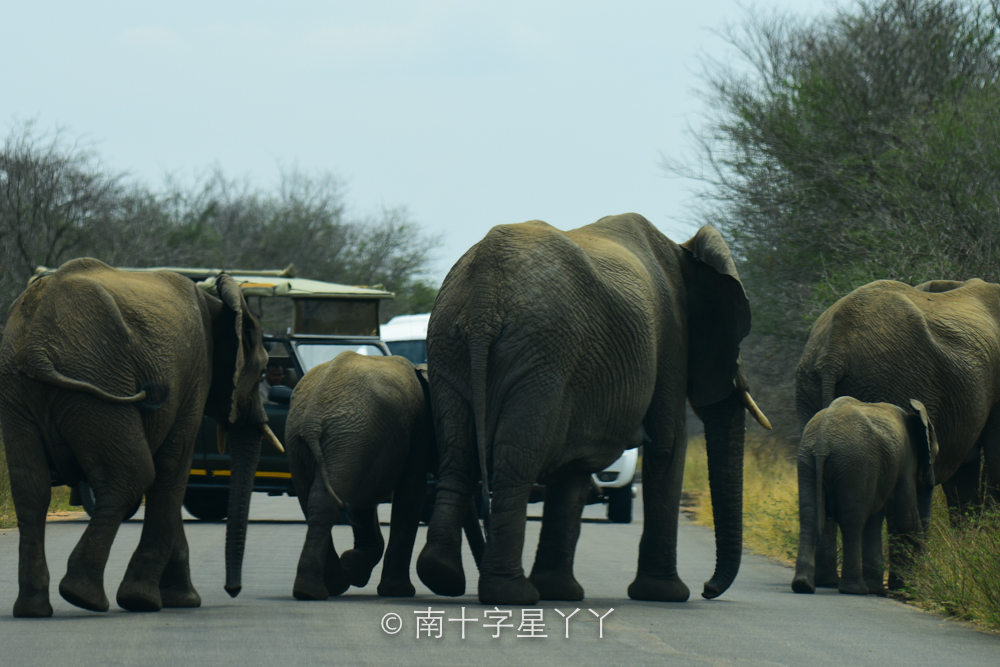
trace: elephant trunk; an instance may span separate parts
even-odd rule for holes
[[[231,474],[225,551],[226,567],[226,580],[225,589],[231,597],[236,597],[241,590],[241,574],[250,504],[254,481],[260,456],[263,433],[259,426],[245,425],[233,426],[229,427],[228,436],[231,452]]]
[[[704,584],[703,597],[710,599],[720,596],[732,584],[739,570],[742,552],[742,520],[743,464],[746,412],[738,390],[724,400],[700,409],[704,420],[709,469],[709,479],[715,527],[716,547],[716,569],[711,579]]]

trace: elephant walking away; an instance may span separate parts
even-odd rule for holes
[[[798,474],[800,517],[800,543],[792,589],[798,593],[813,593],[815,589],[816,548],[827,518],[839,525],[843,540],[844,563],[839,583],[839,592],[853,594],[884,593],[882,559],[882,524],[888,519],[890,542],[889,588],[895,590],[903,586],[899,573],[916,545],[912,535],[925,532],[929,523],[934,477],[933,465],[938,451],[936,434],[923,404],[916,400],[910,400],[911,413],[889,403],[864,403],[850,397],[839,397],[811,419],[804,430],[798,453]]]
[[[1000,479],[1000,285],[973,279],[966,281],[933,281],[913,287],[900,282],[881,280],[859,287],[832,305],[815,321],[796,372],[796,410],[802,426],[839,396],[851,396],[865,403],[888,402],[908,410],[912,398],[922,402],[936,431],[940,450],[934,465],[934,479],[942,484],[954,517],[971,505],[980,503],[985,491],[997,498]],[[828,527],[817,553],[817,586],[837,586],[835,529]],[[980,488],[980,461],[985,463],[988,488]]]
[[[117,603],[126,610],[151,611],[166,607],[198,607],[201,600],[190,579],[187,544],[180,513],[197,432],[204,413],[215,418],[233,453],[233,478],[226,546],[227,589],[232,596],[238,593],[252,483],[263,437],[269,433],[257,386],[266,361],[259,323],[251,313],[235,281],[223,274],[217,280],[218,299],[177,273],[120,271],[87,257],[68,262],[54,273],[34,281],[11,306],[0,346],[0,419],[20,537],[19,594],[13,610],[15,616],[50,616],[49,575],[44,550],[45,519],[50,500],[50,468],[71,486],[85,480],[94,491],[95,503],[90,523],[71,555],[58,591],[68,601],[87,610],[106,611],[109,606],[102,581],[111,544],[124,517],[145,493],[146,508],[141,537],[117,593]]]
[[[466,590],[459,550],[464,509],[479,478],[492,482],[492,501],[486,499],[489,535],[480,570],[478,593],[483,604],[535,604],[539,599],[580,600],[585,593],[573,574],[573,561],[591,472],[599,471],[647,437],[643,462],[644,525],[636,577],[627,591],[634,600],[684,601],[690,593],[676,572],[677,524],[686,447],[685,404],[689,401],[705,424],[719,561],[702,594],[710,599],[727,590],[738,572],[742,548],[742,469],[746,405],[766,422],[749,397],[747,380],[740,368],[739,344],[751,329],[751,310],[728,247],[716,229],[704,227],[684,245],[675,245],[639,214],[609,216],[583,228],[564,233],[541,221],[495,227],[457,262],[445,279],[432,310],[427,339],[431,397],[441,460],[437,503],[416,568],[422,581],[437,594],[457,596]],[[541,534],[530,578],[521,570],[527,500],[536,480],[547,485]]]
[[[316,600],[343,593],[351,585],[365,587],[375,566],[382,557],[384,544],[377,516],[377,505],[392,495],[390,534],[378,595],[399,597],[415,595],[408,573],[426,489],[427,472],[438,469],[425,366],[416,367],[402,356],[376,357],[347,351],[307,372],[294,390],[285,435],[292,479],[308,526],[292,593],[299,600]],[[345,502],[350,504],[355,546],[338,557],[330,533]],[[478,564],[482,553],[483,539],[472,502],[468,502],[465,518],[466,533]]]

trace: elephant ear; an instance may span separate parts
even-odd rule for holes
[[[935,486],[934,464],[939,451],[939,447],[935,430],[929,416],[928,412],[923,403],[915,399],[910,399],[910,406],[915,412],[912,418],[911,438],[918,464],[918,481],[929,488]]]
[[[740,372],[739,345],[751,330],[751,315],[749,303],[730,251],[722,236],[715,228],[706,225],[700,229],[694,237],[680,246],[688,257],[689,271],[685,272],[688,301],[688,396],[693,408],[710,405],[724,399],[734,391],[734,382],[746,384],[745,376]]]
[[[222,330],[222,335],[230,344],[223,347],[233,358],[225,360],[227,364],[234,363],[231,387],[229,391],[229,409],[228,422],[235,423],[238,417],[238,405],[241,397],[253,396],[260,379],[260,368],[256,368],[253,352],[254,335],[257,324],[250,312],[238,283],[229,274],[220,274],[215,282],[219,297],[227,308],[233,319],[232,328],[227,332]]]
[[[934,293],[938,293],[950,291],[961,287],[965,285],[965,282],[961,281],[945,280],[933,280],[914,286],[915,289],[925,292]]]

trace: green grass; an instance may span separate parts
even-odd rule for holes
[[[908,584],[903,598],[924,608],[953,616],[995,631],[1000,630],[1000,510],[989,510],[967,517],[956,526],[951,525],[943,495],[939,487],[935,494],[931,525],[925,548],[903,575]],[[744,468],[744,544],[750,550],[776,559],[790,565],[794,564],[798,543],[798,522],[797,477],[795,464],[790,458],[748,439]],[[712,519],[704,438],[696,438],[689,441],[684,480],[686,510],[699,525],[712,526]]]

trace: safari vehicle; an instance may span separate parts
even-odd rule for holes
[[[592,487],[587,499],[587,504],[603,503],[607,505],[607,518],[614,523],[630,523],[632,519],[632,504],[636,493],[634,485],[638,454],[636,449],[625,451],[621,457],[605,469],[592,475]],[[426,336],[430,313],[419,314],[397,316],[382,326],[381,336],[393,354],[404,356],[415,364],[427,362]],[[544,487],[536,485],[530,497],[531,503],[544,500]],[[432,498],[435,481],[430,475],[428,497]],[[423,520],[429,521],[431,507],[425,508]]]
[[[296,278],[293,266],[283,271],[258,272],[232,271],[250,307],[261,320],[270,366],[280,365],[283,378],[281,383],[271,387],[264,406],[271,430],[283,442],[291,394],[295,385],[308,370],[349,350],[365,355],[390,355],[389,348],[380,340],[379,305],[383,299],[393,298],[394,294],[383,290]],[[227,516],[230,473],[230,456],[218,451],[216,424],[210,417],[204,417],[196,442],[184,506],[191,515],[203,520],[221,520]],[[295,495],[286,455],[264,440],[253,490],[271,495]],[[218,271],[198,273],[184,269],[185,274],[199,281],[199,286],[212,293]]]

